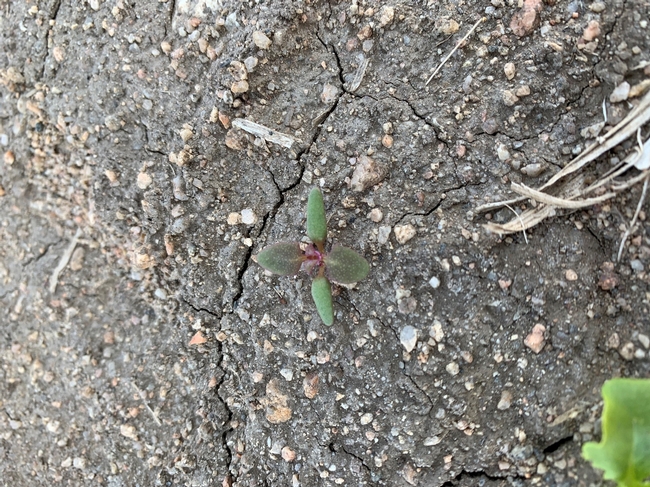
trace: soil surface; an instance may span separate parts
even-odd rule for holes
[[[650,238],[644,210],[617,263],[618,246],[640,198],[638,187],[601,206],[555,216],[525,234],[502,237],[484,232],[482,223],[508,220],[524,206],[479,215],[479,205],[511,196],[510,181],[537,187],[591,143],[583,129],[603,121],[603,99],[610,126],[622,119],[639,98],[610,102],[610,94],[625,81],[634,86],[650,76],[649,4],[641,0],[343,1],[269,0],[0,0],[0,303],[0,485],[13,487],[65,485],[150,486],[601,486],[601,475],[579,456],[582,442],[599,439],[600,387],[605,379],[618,376],[649,377]],[[254,262],[256,253],[271,242],[305,240],[305,198],[315,185],[323,189],[331,239],[359,251],[372,263],[370,277],[352,287],[335,287],[335,324],[322,324],[311,300],[308,277],[271,277]],[[239,118],[270,128],[265,138],[240,129]],[[587,178],[609,167],[616,152],[587,170]],[[477,22],[477,27],[427,83],[433,72]]]

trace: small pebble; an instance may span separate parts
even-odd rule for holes
[[[330,104],[336,101],[337,96],[339,92],[338,88],[330,83],[326,83],[323,87],[323,90],[320,97],[321,101],[325,104]]]
[[[132,425],[126,424],[122,424],[120,427],[120,433],[121,435],[131,439],[136,440],[137,438],[137,432],[136,428]]]
[[[578,279],[578,275],[577,274],[574,270],[570,269],[567,269],[565,273],[565,277],[567,280],[568,281],[575,281]]]
[[[184,127],[179,132],[179,134],[184,142],[188,142],[193,136],[193,132],[190,128]]]
[[[355,169],[350,180],[350,185],[353,191],[361,192],[370,187],[373,186],[382,181],[385,176],[385,172],[381,166],[373,159],[365,155],[360,155],[356,162]]]
[[[504,72],[508,80],[512,80],[515,76],[516,72],[516,69],[514,63],[510,62],[509,62],[504,65]]]
[[[634,354],[635,348],[632,342],[626,342],[618,351],[622,358],[626,360],[631,360],[634,358]]]
[[[146,173],[142,172],[138,174],[137,179],[137,184],[138,188],[142,189],[146,189],[147,188],[151,185],[152,181],[152,179],[150,175]]]
[[[515,92],[516,97],[520,97],[518,98],[529,96],[531,92],[529,85],[522,85],[516,89]]]
[[[418,339],[417,330],[413,327],[407,324],[400,332],[400,342],[409,354],[415,347]]]
[[[510,158],[510,154],[507,148],[504,144],[500,144],[497,148],[497,154],[500,161],[504,162]]]
[[[440,285],[441,283],[439,279],[435,276],[434,276],[428,281],[430,286],[434,289],[437,289]]]
[[[614,349],[619,347],[620,343],[620,338],[618,334],[619,333],[613,332],[609,337],[607,341],[607,347],[611,349]]]
[[[415,227],[411,224],[396,226],[394,230],[397,241],[401,244],[404,244],[410,240],[416,235],[416,231]]]
[[[445,368],[448,373],[453,376],[457,375],[459,372],[459,365],[455,362],[449,362],[451,363],[447,364]]]
[[[253,37],[253,41],[258,48],[263,49],[269,49],[271,45],[272,41],[270,40],[268,36],[261,31],[254,31],[252,37]]]
[[[369,26],[371,25],[365,25],[357,34],[357,38],[362,41],[363,41],[372,37],[373,32],[371,27]]]
[[[530,177],[536,177],[540,175],[545,169],[543,165],[539,163],[535,163],[533,164],[529,164],[521,168],[520,171],[523,174]]]
[[[252,225],[256,223],[257,222],[257,218],[255,214],[252,209],[248,208],[247,208],[241,211],[241,222],[247,225]]]
[[[395,11],[394,7],[386,5],[382,5],[380,12],[380,25],[383,27],[393,22],[394,17],[395,15]]]
[[[295,460],[296,456],[296,453],[292,449],[287,446],[286,446],[282,448],[281,453],[282,458],[287,462],[291,462]]]
[[[200,345],[206,343],[208,340],[204,335],[199,329],[192,337],[189,343],[189,345]]]
[[[373,418],[373,415],[370,413],[366,413],[362,415],[360,419],[360,424],[362,425],[366,425],[372,422]]]
[[[630,90],[630,85],[628,82],[624,81],[614,89],[609,98],[611,103],[615,103],[627,100]]]
[[[284,368],[280,370],[280,374],[288,381],[292,381],[294,373],[293,374],[293,370],[286,368]]]
[[[424,439],[423,444],[425,446],[434,446],[438,444],[442,441],[440,437],[436,436],[432,436],[434,437],[428,437]]]
[[[3,160],[5,165],[11,166],[14,163],[15,159],[14,153],[11,151],[6,151],[3,156]]]
[[[377,240],[380,245],[383,245],[387,243],[389,239],[390,234],[392,230],[393,229],[389,226],[381,226],[378,230]]]
[[[444,35],[448,36],[453,34],[457,32],[460,28],[459,24],[456,20],[446,17],[442,17],[437,19],[435,24],[438,31]]]
[[[378,208],[374,208],[368,213],[368,218],[372,221],[376,223],[380,223],[383,218],[383,214],[382,211]]]
[[[391,148],[393,144],[393,138],[391,135],[387,134],[385,134],[382,138],[382,145],[387,148]]]
[[[641,260],[635,259],[630,261],[630,266],[633,270],[637,272],[641,272],[644,270],[644,266]]]
[[[512,90],[504,90],[502,94],[502,99],[505,105],[508,106],[514,106],[519,100],[520,99],[516,96]]]
[[[80,271],[83,267],[83,263],[85,252],[83,247],[77,247],[74,251],[71,258],[70,263],[70,269],[74,271]]]
[[[497,409],[501,410],[505,410],[509,408],[511,405],[513,397],[511,392],[507,390],[503,390],[505,391],[502,391],[500,399],[497,406]]]
[[[643,347],[647,349],[650,348],[650,339],[647,335],[643,334],[639,334],[638,337],[639,342],[641,343]]]
[[[531,332],[524,340],[525,346],[532,350],[535,354],[539,354],[545,345],[544,333],[546,329],[544,325],[537,323],[533,328]]]
[[[543,9],[542,0],[526,0],[523,4],[522,8],[513,15],[510,23],[510,27],[514,34],[520,37],[522,37],[532,33],[539,23],[539,12]]]
[[[232,93],[237,94],[246,93],[249,89],[249,85],[247,81],[243,80],[239,81],[235,81],[231,86],[231,89]]]
[[[600,13],[604,11],[606,7],[606,6],[605,2],[599,0],[594,2],[589,6],[590,10],[596,13]]]
[[[227,219],[227,223],[230,225],[235,225],[241,223],[241,216],[239,213],[233,212],[228,215]]]
[[[251,72],[257,67],[258,63],[258,58],[253,56],[249,56],[244,60],[244,64],[246,69],[249,73]]]
[[[583,32],[582,38],[588,42],[593,40],[600,35],[600,27],[599,22],[595,20],[591,20],[586,27]]]

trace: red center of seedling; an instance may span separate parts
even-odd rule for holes
[[[315,245],[308,245],[304,252],[305,258],[305,264],[304,262],[305,269],[309,274],[312,270],[320,268],[323,264],[323,254],[317,249]]]

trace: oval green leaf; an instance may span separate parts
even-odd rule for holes
[[[324,258],[327,274],[333,281],[343,284],[349,284],[357,282],[365,278],[371,269],[366,259],[355,251],[346,247],[338,245],[334,245],[332,249]]]
[[[257,262],[265,269],[276,274],[283,275],[294,275],[298,273],[302,264],[305,259],[304,253],[300,248],[298,243],[292,242],[286,243],[278,243],[265,248],[257,256]]]
[[[602,439],[600,443],[588,442],[583,445],[582,454],[585,459],[591,462],[594,467],[605,471],[604,478],[617,481],[619,486],[639,487],[650,485],[650,483],[642,482],[650,476],[650,379],[616,378],[605,382],[602,388],[604,403],[602,418]]]
[[[312,296],[318,312],[325,325],[331,326],[334,321],[333,304],[332,299],[330,282],[324,276],[320,276],[313,279],[311,290]]]
[[[310,193],[308,199],[306,217],[307,215],[307,236],[316,244],[322,246],[325,242],[327,235],[327,225],[323,197],[321,192],[318,188],[314,188]]]

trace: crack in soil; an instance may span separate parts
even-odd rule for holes
[[[25,261],[21,263],[22,267],[24,268],[34,263],[39,262],[42,258],[46,256],[46,255],[50,249],[52,247],[59,244],[61,241],[60,239],[59,241],[52,243],[46,245],[42,253],[39,254],[29,258]]]
[[[195,305],[183,297],[184,296],[179,296],[178,300],[180,300],[186,305],[191,308],[197,313],[204,312],[208,314],[217,320],[221,320],[222,316],[219,314],[214,312],[214,311]]]
[[[445,482],[441,487],[453,487],[457,484],[454,483],[460,482],[463,478],[478,479],[482,477],[488,480],[495,481],[502,480],[509,477],[516,478],[525,478],[520,475],[513,475],[509,473],[503,476],[492,476],[481,470],[477,471],[470,471],[463,469],[451,480]]]

